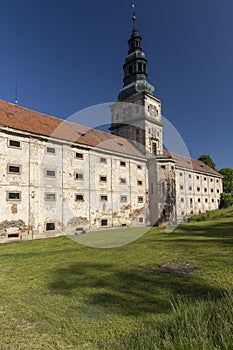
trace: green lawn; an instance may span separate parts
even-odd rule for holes
[[[0,350],[72,349],[76,350],[91,349],[174,350],[233,350],[233,218],[229,211],[219,219],[216,215],[211,221],[193,222],[180,226],[172,233],[166,233],[165,229],[153,228],[142,237],[130,244],[110,249],[101,249],[84,246],[66,237],[4,245],[0,245],[1,262],[0,267]]]

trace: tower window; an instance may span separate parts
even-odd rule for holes
[[[76,152],[75,155],[75,157],[79,159],[83,159],[83,153]]]
[[[142,185],[142,180],[137,180],[137,185]]]
[[[155,156],[157,153],[157,143],[155,142],[153,142],[152,147],[152,151]]]
[[[126,162],[124,161],[120,161],[120,166],[126,167],[124,166],[126,166]]]
[[[143,198],[144,197],[140,196],[138,198],[138,203],[143,203]]]
[[[124,178],[120,178],[120,183],[122,184],[126,184],[126,179]]]

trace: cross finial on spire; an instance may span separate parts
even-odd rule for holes
[[[135,6],[136,5],[132,4],[132,18],[134,29],[135,27],[136,19]]]

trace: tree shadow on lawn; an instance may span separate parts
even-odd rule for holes
[[[209,285],[199,278],[194,275],[178,275],[174,273],[169,273],[161,272],[160,267],[150,266],[137,266],[129,268],[121,269],[112,264],[101,264],[81,263],[68,266],[70,267],[58,269],[54,271],[53,279],[49,286],[52,291],[70,297],[83,295],[86,301],[89,306],[101,306],[108,312],[123,315],[138,315],[148,313],[167,313],[171,312],[171,305],[169,299],[179,294],[194,299],[199,299],[204,300],[210,297],[214,299],[218,298],[224,290]]]
[[[229,245],[233,245],[233,224],[230,222],[219,222],[209,223],[201,225],[190,224],[190,223],[184,225],[178,226],[176,230],[171,233],[164,232],[160,234],[163,236],[167,235],[165,236],[171,241],[173,237],[178,242],[183,240],[190,241],[194,241],[196,236],[198,242],[202,241],[203,242],[209,242],[213,240],[218,243]],[[199,236],[205,239],[200,240]]]

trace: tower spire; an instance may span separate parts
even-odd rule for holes
[[[132,9],[132,15],[133,27],[135,30],[136,24],[136,18],[135,5],[133,4],[131,5]]]
[[[128,54],[126,57],[125,62],[123,66],[124,72],[124,80],[123,78],[124,86],[120,91],[118,95],[118,101],[123,101],[134,94],[144,92],[153,95],[154,87],[148,82],[147,69],[147,60],[142,50],[141,46],[142,38],[138,33],[136,27],[136,17],[135,6],[136,5],[132,4],[132,15],[133,27],[131,35],[128,41]]]

